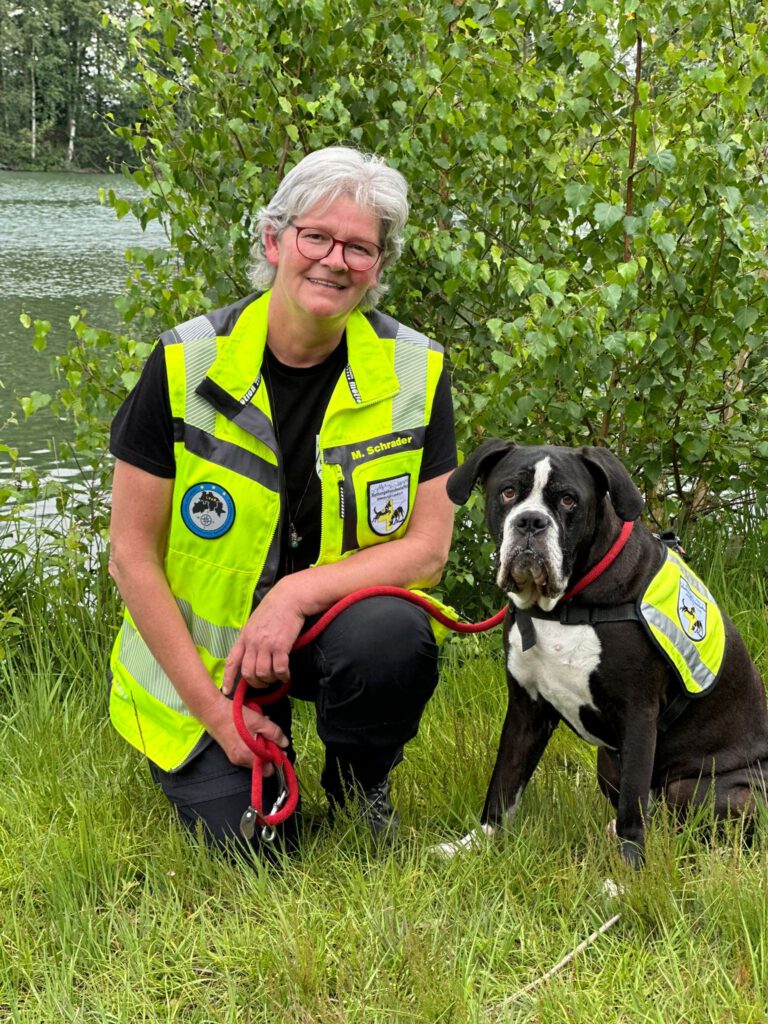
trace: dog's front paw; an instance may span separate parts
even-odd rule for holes
[[[643,867],[645,858],[644,847],[638,843],[624,838],[620,838],[620,849],[623,859],[635,870],[639,870]]]
[[[479,827],[458,840],[439,844],[428,849],[430,854],[447,859],[451,858],[458,853],[477,847],[483,843],[485,839],[495,835],[496,828],[488,824],[483,824]]]

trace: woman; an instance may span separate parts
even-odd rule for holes
[[[303,626],[340,598],[370,585],[427,586],[438,582],[448,553],[454,516],[444,483],[456,460],[450,393],[440,345],[370,308],[382,291],[381,272],[398,256],[408,208],[406,181],[383,161],[339,146],[309,154],[289,173],[260,215],[254,279],[264,291],[163,333],[136,387],[114,418],[110,448],[116,460],[111,535],[111,571],[126,604],[126,617],[113,649],[110,713],[117,730],[149,758],[152,775],[190,829],[200,820],[209,839],[220,844],[239,838],[238,825],[249,799],[252,753],[234,729],[230,696],[240,674],[255,688],[291,678],[291,696],[315,701],[318,732],[327,749],[322,781],[333,810],[353,791],[374,834],[391,835],[397,822],[389,797],[389,774],[412,735],[437,681],[437,650],[429,619],[418,607],[396,598],[372,598],[348,608],[309,648],[290,654]],[[290,749],[290,707],[288,699],[271,707],[269,718],[246,710],[248,729]]]

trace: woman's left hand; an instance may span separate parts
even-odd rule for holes
[[[253,687],[262,688],[276,682],[286,682],[290,680],[289,655],[305,621],[305,615],[300,606],[297,594],[290,577],[285,577],[276,584],[261,601],[246,623],[227,657],[222,687],[224,694],[232,693],[239,673]]]

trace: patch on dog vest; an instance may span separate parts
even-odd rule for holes
[[[655,643],[675,668],[689,696],[702,696],[707,694],[717,682],[723,664],[725,647],[725,628],[721,612],[710,592],[696,574],[671,550],[666,547],[664,560],[638,603],[641,619]]]

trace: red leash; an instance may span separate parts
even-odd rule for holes
[[[606,570],[617,557],[627,543],[635,525],[634,521],[625,521],[617,538],[609,550],[597,564],[590,570],[563,596],[562,601],[566,601],[580,593]]]
[[[257,826],[262,827],[262,840],[273,841],[275,834],[275,826],[283,822],[295,811],[298,800],[298,784],[293,766],[285,752],[275,743],[258,734],[254,736],[246,727],[243,717],[243,706],[263,714],[262,708],[280,699],[289,691],[290,683],[284,683],[274,690],[259,695],[258,700],[253,696],[247,697],[248,683],[241,677],[236,689],[233,702],[233,718],[238,734],[254,754],[251,788],[251,804],[241,819],[240,828],[245,838],[252,839]],[[389,596],[401,598],[419,606],[440,623],[454,631],[464,633],[476,633],[491,629],[502,622],[506,613],[506,607],[491,618],[478,623],[467,623],[452,619],[425,598],[406,589],[392,586],[375,586],[356,591],[337,602],[321,616],[311,628],[297,638],[292,650],[299,650],[315,640],[336,617],[353,604],[370,597]],[[280,785],[278,796],[270,812],[265,815],[263,803],[263,767],[266,762],[274,764]]]
[[[298,800],[298,784],[293,766],[285,752],[273,742],[260,735],[251,735],[242,718],[244,706],[263,714],[262,708],[282,698],[289,691],[290,683],[284,683],[275,689],[259,696],[258,701],[253,697],[246,698],[249,683],[241,677],[236,689],[233,702],[233,717],[235,726],[241,738],[254,754],[251,790],[251,804],[241,819],[240,830],[246,838],[251,839],[258,825],[262,830],[262,840],[273,841],[275,834],[275,826],[283,822],[295,811]],[[396,597],[420,606],[434,619],[455,632],[472,634],[489,630],[501,624],[506,614],[506,606],[491,618],[477,623],[466,623],[451,618],[434,605],[428,598],[403,588],[392,586],[374,586],[353,592],[337,602],[321,616],[313,626],[297,638],[292,650],[300,650],[316,639],[336,617],[356,602],[372,597],[385,596]],[[590,571],[567,592],[561,600],[568,600],[582,591],[609,567],[624,547],[633,529],[634,522],[624,522],[619,536],[607,553]],[[278,797],[269,813],[264,815],[263,800],[263,765],[268,762],[274,764],[280,785]]]

